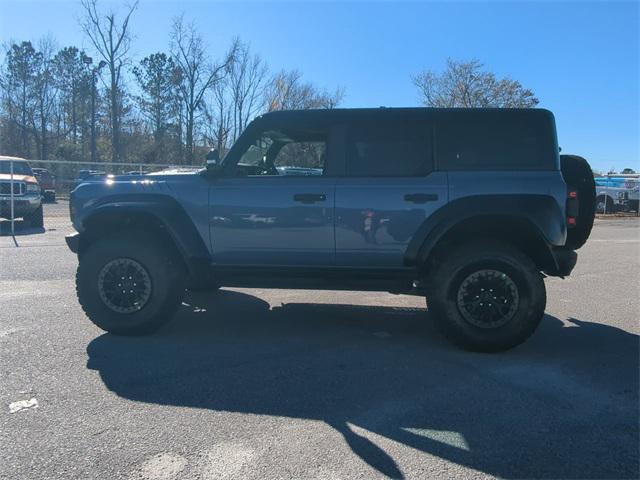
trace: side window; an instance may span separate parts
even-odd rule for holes
[[[300,130],[264,131],[247,149],[241,157],[235,169],[238,176],[318,176],[323,175],[327,156],[327,132],[323,131]]]
[[[274,164],[280,175],[297,176],[318,175],[322,175],[324,170],[326,155],[326,142],[322,141],[315,141],[313,142],[293,142],[283,145],[275,157]]]
[[[436,135],[438,151],[438,161],[441,168],[447,170],[531,170],[554,169],[557,153],[555,146],[553,127],[546,117],[529,115],[518,112],[487,112],[465,113],[457,117],[453,116],[442,120],[437,127]]]
[[[347,175],[354,177],[405,177],[426,176],[433,168],[431,142],[431,130],[428,125],[402,121],[393,122],[389,121],[380,123],[358,124],[351,127],[347,136],[346,152],[347,156]]]

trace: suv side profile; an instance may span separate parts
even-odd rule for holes
[[[464,348],[479,351],[501,351],[518,345],[532,334],[543,317],[546,301],[544,275],[568,276],[576,263],[577,252],[590,235],[595,209],[595,188],[589,164],[580,157],[559,154],[553,114],[542,109],[478,109],[380,108],[272,112],[259,117],[249,125],[222,162],[195,173],[160,172],[141,176],[123,176],[79,185],[71,194],[71,218],[78,233],[66,238],[70,248],[80,256],[76,280],[78,298],[88,317],[98,326],[113,333],[129,335],[152,332],[168,321],[181,303],[185,290],[214,290],[220,286],[385,291],[426,296],[429,311],[448,338]]]

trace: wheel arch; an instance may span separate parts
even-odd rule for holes
[[[156,195],[152,198],[136,198],[132,195],[125,198],[115,198],[108,199],[87,213],[80,221],[82,228],[78,244],[78,252],[80,256],[95,241],[106,236],[118,233],[141,231],[152,234],[156,238],[174,250],[182,260],[191,275],[201,275],[209,264],[210,256],[204,242],[191,219],[181,206],[174,199]]]
[[[558,270],[558,264],[553,252],[553,247],[562,247],[566,239],[566,227],[563,210],[555,198],[547,195],[492,195],[466,197],[456,200],[443,207],[423,223],[410,242],[404,257],[405,265],[428,269],[449,248],[470,241],[492,239],[511,244],[532,258],[538,268],[542,271],[554,272]]]
[[[426,244],[420,254],[420,265],[427,269],[431,268],[437,261],[445,256],[447,252],[466,243],[490,240],[494,240],[511,245],[530,257],[540,271],[554,272],[558,270],[558,264],[550,246],[540,231],[531,221],[524,217],[505,214],[488,214],[474,216],[458,222],[445,231],[431,246]]]

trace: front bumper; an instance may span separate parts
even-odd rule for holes
[[[19,218],[28,215],[40,207],[42,200],[40,195],[22,195],[14,197],[14,217]],[[2,196],[0,199],[0,217],[7,218],[11,218],[11,198],[8,196]]]

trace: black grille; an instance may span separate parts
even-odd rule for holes
[[[11,182],[7,181],[2,181],[0,184],[0,195],[11,195]],[[13,191],[14,195],[23,195],[23,182],[13,182]]]

